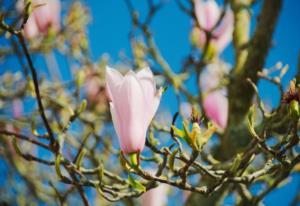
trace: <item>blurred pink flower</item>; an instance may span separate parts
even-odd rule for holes
[[[24,30],[25,36],[29,39],[33,38],[39,35],[40,33],[45,34],[47,33],[50,27],[54,29],[54,31],[58,31],[60,28],[60,16],[61,8],[60,1],[58,0],[33,0],[32,2],[33,6],[33,10],[24,26]],[[24,2],[23,0],[19,0],[17,4],[17,9],[21,12],[23,12],[24,8]]]
[[[141,196],[142,206],[166,206],[167,204],[167,197],[168,197],[167,193],[168,189],[168,185],[164,184],[160,184],[159,186],[148,191]]]
[[[223,91],[215,91],[211,93],[210,93],[204,98],[203,103],[204,110],[208,118],[212,120],[215,123],[222,129],[225,129],[227,125],[228,111],[228,100],[226,96],[221,92]]]
[[[22,117],[23,115],[24,108],[23,107],[23,103],[20,99],[16,98],[17,99],[14,99],[12,103],[12,107],[13,117],[17,119]]]
[[[218,7],[217,3],[213,0],[206,0],[208,1],[200,0],[195,0],[195,12],[197,20],[200,26],[200,30],[197,28],[198,43],[200,48],[204,48],[206,41],[206,36],[205,31],[211,31],[213,28],[212,35],[212,39],[209,41],[217,53],[221,53],[227,45],[231,42],[234,23],[234,19],[232,11],[228,7],[222,20],[214,30],[215,25],[217,24],[222,12],[222,9]]]
[[[225,129],[227,125],[228,113],[228,100],[226,96],[227,92],[225,87],[220,84],[225,74],[229,72],[229,68],[230,66],[221,61],[216,61],[215,63],[209,64],[201,74],[200,79],[199,85],[202,91],[203,97],[203,108],[206,115],[211,121],[218,125],[221,129]]]
[[[86,97],[88,104],[88,108],[90,109],[94,109],[99,112],[103,112],[107,111],[108,107],[108,103],[110,100],[108,94],[107,96],[107,91],[105,83],[106,82],[102,80],[102,76],[100,76],[92,67],[90,68],[83,68],[85,73],[84,78],[84,85]]]
[[[136,73],[131,70],[124,76],[116,70],[106,66],[106,73],[107,93],[111,95],[110,109],[114,126],[119,139],[121,150],[125,153],[131,153],[143,150],[145,142],[147,129],[158,108],[160,101],[162,90],[156,91],[156,85],[152,71],[148,67],[143,69]]]

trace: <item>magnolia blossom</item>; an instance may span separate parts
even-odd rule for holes
[[[86,98],[88,102],[88,106],[92,108],[96,107],[98,111],[99,109],[102,111],[106,109],[108,104],[107,104],[110,100],[110,98],[107,93],[106,84],[105,86],[105,81],[101,79],[101,77],[92,69],[93,67],[89,68],[86,68],[83,70],[85,75],[83,76],[84,78],[84,85],[86,96]]]
[[[156,91],[156,85],[152,71],[148,67],[143,69],[136,73],[131,70],[124,76],[116,70],[106,66],[106,76],[107,92],[111,98],[110,109],[114,126],[119,139],[120,147],[125,154],[141,151],[144,147],[147,129],[159,106],[162,90]]]
[[[159,186],[148,191],[141,196],[142,206],[166,206],[167,204],[167,200],[168,194],[167,196],[168,189],[168,185],[164,184],[159,185]]]
[[[220,87],[220,82],[224,75],[229,72],[229,65],[226,64],[220,61],[218,61],[208,65],[202,73],[200,77],[200,81],[199,83],[202,90],[203,96],[203,108],[205,113],[208,118],[222,129],[226,128],[227,124],[228,114],[228,100],[226,96],[227,91],[224,87]]]
[[[201,48],[205,47],[206,40],[206,36],[205,31],[212,31],[212,37],[210,40],[211,45],[217,53],[221,53],[224,49],[232,40],[233,24],[234,20],[232,11],[228,8],[226,11],[224,16],[218,26],[214,28],[218,22],[222,12],[222,9],[218,7],[217,3],[213,0],[206,0],[208,1],[200,0],[195,0],[195,12],[197,20],[199,26],[194,28],[193,35],[197,38],[196,44]]]
[[[40,33],[45,34],[47,33],[50,27],[57,31],[60,29],[60,14],[61,8],[60,1],[58,0],[32,0],[32,4],[33,10],[24,26],[24,30],[25,36],[29,39],[33,38],[39,35]],[[18,4],[17,5],[17,9],[21,12],[25,11],[24,10],[24,2],[23,0],[19,0]]]
[[[226,96],[220,91],[216,91],[211,93],[210,93],[204,98],[203,103],[204,110],[208,118],[212,120],[215,123],[222,129],[226,128],[227,124],[228,108],[228,100]]]

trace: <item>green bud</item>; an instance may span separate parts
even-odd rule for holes
[[[61,155],[62,154],[58,154],[56,157],[55,162],[55,170],[57,175],[61,180],[62,178],[63,177],[60,169]]]
[[[84,99],[81,104],[80,107],[79,107],[77,112],[80,114],[81,113],[84,111],[85,111],[87,104],[87,100]]]
[[[31,121],[31,131],[33,135],[38,136],[39,135],[36,129],[37,127],[36,118],[33,114]]]
[[[195,150],[199,150],[201,148],[201,144],[198,144],[201,142],[199,142],[201,135],[201,129],[198,123],[194,122],[192,125],[192,131],[189,137],[190,139],[191,145]]]
[[[76,79],[75,79],[77,87],[79,88],[83,85],[85,78],[86,75],[84,70],[81,70],[77,72],[76,75]]]
[[[201,151],[204,145],[206,145],[212,136],[215,132],[216,131],[216,127],[211,123],[210,124],[209,122],[208,127],[205,131],[200,133],[200,129],[201,128],[197,129],[199,133],[197,136],[198,136],[195,141],[196,141],[197,149],[199,151]],[[194,124],[196,124],[195,122]]]
[[[190,135],[189,126],[189,122],[186,120],[185,119],[182,123],[183,127],[183,132],[184,130],[185,137],[190,137],[191,133]],[[187,138],[188,140],[190,139],[188,138]],[[188,143],[190,143],[189,141]]]
[[[256,136],[256,133],[254,128],[255,114],[255,105],[252,105],[250,108],[247,116],[248,128],[249,131],[252,136]]]
[[[243,155],[239,153],[238,153],[234,159],[234,160],[231,166],[230,170],[232,174],[235,174],[238,170],[242,161],[242,159]]]
[[[137,156],[139,156],[137,152],[133,153],[131,153],[129,154],[131,166],[135,168],[138,167],[139,163],[138,159],[139,157]]]
[[[120,163],[122,167],[125,171],[129,171],[130,169],[129,165],[128,165],[126,160],[122,151],[120,151],[119,158]]]
[[[290,102],[289,107],[291,117],[295,120],[298,120],[300,116],[299,105],[298,101],[294,100]]]
[[[27,81],[27,85],[28,91],[32,97],[35,97],[35,89],[34,84],[32,80],[28,78]]]
[[[209,43],[207,50],[205,54],[204,59],[205,62],[209,62],[213,60],[216,56],[217,52],[216,49],[213,44]]]
[[[195,27],[195,29],[194,27],[190,35],[190,40],[192,45],[196,47],[200,46],[199,45],[199,40],[200,32],[201,32],[199,28]]]
[[[175,135],[179,136],[179,137],[184,139],[185,135],[186,135],[184,131],[177,128],[176,126],[172,125],[171,128],[173,131]]]
[[[58,144],[60,149],[60,153],[62,151],[64,144],[66,134],[64,133],[60,133],[62,134],[58,134],[57,136]]]

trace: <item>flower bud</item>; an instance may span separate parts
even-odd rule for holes
[[[16,7],[19,11],[20,12],[25,13],[25,15],[29,14],[26,24],[24,26],[24,30],[25,36],[29,39],[31,39],[37,36],[42,33],[42,34],[46,34],[51,27],[56,33],[60,28],[60,14],[61,8],[60,1],[58,0],[32,0],[31,4],[24,5],[24,1],[23,0],[19,0]],[[30,5],[30,7],[27,6]]]
[[[289,105],[289,108],[291,116],[294,120],[298,120],[300,116],[299,106],[299,102],[295,100],[292,100]]]
[[[197,45],[202,49],[204,49],[206,44],[207,38],[207,32],[210,32],[210,43],[209,48],[211,46],[216,53],[221,53],[227,45],[231,42],[232,38],[233,27],[234,19],[232,11],[228,8],[225,12],[225,14],[221,21],[222,22],[218,22],[221,16],[222,9],[218,7],[217,3],[213,0],[204,1],[202,0],[195,0],[195,12],[198,26],[198,31],[193,30],[191,37],[193,43]],[[214,53],[210,53],[210,57]]]
[[[143,69],[136,73],[130,71],[124,76],[116,70],[106,66],[106,78],[107,90],[111,97],[110,107],[113,123],[118,136],[120,145],[123,152],[127,154],[142,151],[144,147],[146,138],[146,133],[149,125],[158,108],[162,92],[161,89],[157,91],[152,71],[148,67]]]

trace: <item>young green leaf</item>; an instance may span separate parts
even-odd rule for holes
[[[142,192],[145,192],[146,190],[145,186],[137,180],[135,180],[129,173],[128,175],[128,179],[131,186],[135,189]]]

